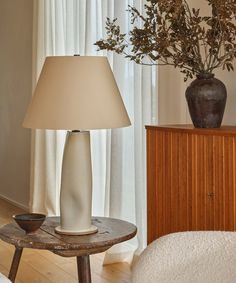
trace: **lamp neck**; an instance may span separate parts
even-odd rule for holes
[[[89,130],[70,130],[72,131],[68,131],[68,133],[75,134],[81,134],[87,132],[89,132]]]

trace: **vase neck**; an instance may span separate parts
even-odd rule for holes
[[[214,74],[210,73],[201,73],[196,75],[198,79],[209,79],[214,78]]]

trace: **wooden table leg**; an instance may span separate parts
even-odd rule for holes
[[[17,248],[16,246],[14,256],[12,262],[8,278],[14,283],[18,269],[21,257],[23,250],[23,248]]]
[[[77,263],[78,273],[79,283],[91,283],[91,279],[90,262],[89,255],[84,255],[86,256],[77,256]]]

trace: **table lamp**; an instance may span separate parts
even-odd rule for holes
[[[60,226],[56,228],[56,232],[62,234],[81,235],[94,233],[98,230],[91,222],[92,200],[92,173],[90,143],[90,132],[87,130],[96,129],[106,129],[124,127],[130,125],[130,121],[121,97],[107,58],[100,56],[53,56],[46,59],[35,90],[34,95],[27,111],[23,124],[25,128],[40,129],[68,130],[65,145],[63,157],[61,179],[60,206],[60,213],[61,219]]]

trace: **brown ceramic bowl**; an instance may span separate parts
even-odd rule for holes
[[[43,223],[47,215],[35,213],[28,213],[26,214],[13,215],[13,218],[19,226],[21,228],[28,234],[29,233],[33,233],[38,230]]]

